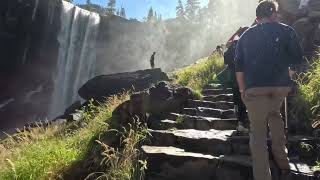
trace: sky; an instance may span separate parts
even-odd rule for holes
[[[127,18],[135,18],[141,20],[145,17],[147,16],[149,8],[152,7],[156,12],[161,14],[163,19],[172,18],[174,18],[176,15],[175,9],[177,5],[178,0],[117,0],[117,8],[121,7],[122,3],[124,5],[123,6],[126,10]],[[95,4],[99,4],[105,6],[106,6],[108,0],[90,0]],[[74,0],[75,4],[83,4],[87,1],[85,0]],[[201,6],[205,6],[207,5],[209,0],[200,0],[201,2]],[[181,1],[185,4],[187,0],[183,0]]]

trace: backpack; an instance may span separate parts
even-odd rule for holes
[[[239,41],[233,41],[229,48],[227,50],[224,54],[224,64],[229,66],[228,67],[228,68],[233,69],[234,69],[235,64],[234,63],[235,54],[237,43]]]

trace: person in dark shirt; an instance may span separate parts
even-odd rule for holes
[[[235,68],[235,62],[234,62],[237,43],[239,38],[248,28],[249,27],[241,27],[232,37],[228,42],[229,46],[227,50],[224,54],[224,64],[228,65],[227,66],[227,70],[231,73],[233,83],[232,84],[233,97],[233,101],[236,106],[236,108],[238,123],[237,131],[246,133],[247,131],[248,133],[248,129],[243,126],[247,123],[246,122],[247,116],[245,104],[243,102],[241,98],[241,94],[240,94],[238,85],[236,81]]]
[[[153,53],[150,58],[150,64],[152,69],[154,69],[155,65],[155,56],[156,52],[153,52]]]
[[[269,157],[267,149],[267,129],[268,124],[271,134],[273,156],[277,165],[282,171],[282,177],[289,172],[290,169],[286,146],[286,139],[284,131],[284,123],[280,114],[280,108],[285,98],[289,93],[292,82],[290,77],[294,72],[295,67],[303,62],[303,53],[296,34],[294,30],[289,26],[277,22],[277,4],[272,1],[261,1],[256,10],[258,24],[250,28],[240,37],[236,50],[235,64],[237,80],[242,98],[248,110],[248,114],[250,122],[250,142],[251,154],[253,162],[253,172],[255,180],[271,180]]]

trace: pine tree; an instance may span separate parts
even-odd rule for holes
[[[120,16],[120,10],[118,8],[116,14],[118,16]]]
[[[107,3],[106,13],[109,15],[114,15],[116,12],[116,0],[109,0],[108,5]]]
[[[88,5],[92,4],[91,1],[92,0],[86,0],[86,4]]]
[[[122,5],[121,7],[120,14],[121,17],[126,18],[126,14],[125,9]]]
[[[176,8],[176,15],[179,19],[180,18],[185,16],[185,13],[183,5],[181,1],[182,0],[178,0],[178,6]]]
[[[153,22],[154,18],[153,8],[151,7],[150,7],[147,18],[147,22]]]
[[[186,16],[187,16],[189,20],[195,20],[200,8],[200,1],[198,0],[187,0],[186,11],[185,9]]]

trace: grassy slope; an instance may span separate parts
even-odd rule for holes
[[[201,92],[205,85],[207,85],[216,78],[217,73],[218,73],[224,68],[224,64],[223,57],[218,55],[213,55],[211,57],[199,60],[198,63],[179,70],[175,72],[174,73],[175,82],[180,85],[187,86],[199,93]]]
[[[91,111],[82,112],[84,116],[84,122],[82,122],[87,124],[82,128],[78,128],[76,124],[72,124],[67,127],[62,128],[53,127],[46,129],[38,128],[31,131],[22,133],[13,137],[8,138],[0,144],[0,179],[48,179],[52,178],[55,179],[60,176],[67,167],[77,160],[82,159],[87,151],[88,145],[90,144],[94,137],[106,130],[109,126],[104,122],[111,118],[111,113],[116,106],[128,98],[128,93],[121,96],[115,96],[109,99],[106,104],[99,106],[91,106]]]
[[[109,125],[105,122],[111,118],[114,108],[130,97],[127,93],[121,96],[110,97],[106,103],[99,106],[90,105],[90,111],[82,111],[85,120],[80,124],[71,124],[63,128],[53,127],[46,129],[39,128],[35,129],[30,132],[24,132],[9,138],[0,143],[0,179],[15,179],[24,180],[35,179],[39,180],[44,179],[56,179],[63,176],[66,170],[75,163],[84,159],[92,145],[92,143],[99,144],[102,149],[103,160],[102,164],[110,167],[99,175],[106,178],[113,179],[139,179],[142,174],[140,170],[146,163],[139,160],[139,153],[136,148],[142,140],[146,138],[145,128],[133,125],[132,129],[125,132],[122,142],[125,148],[121,150],[114,149],[103,143],[98,141],[98,136],[103,134],[109,129]],[[206,59],[202,59],[196,64],[187,67],[178,71],[174,72],[176,83],[187,86],[200,92],[202,88],[215,78],[217,73],[221,71],[223,67],[223,61],[222,57],[216,55]]]

